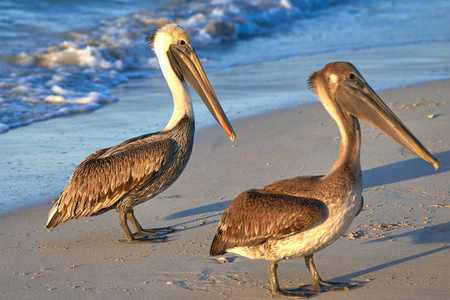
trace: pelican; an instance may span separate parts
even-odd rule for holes
[[[52,228],[63,222],[81,217],[99,215],[114,208],[119,214],[120,225],[125,233],[127,239],[118,241],[128,243],[161,242],[161,236],[157,233],[174,231],[167,227],[144,230],[134,216],[133,207],[144,202],[165,190],[180,176],[190,157],[193,145],[195,124],[192,105],[185,79],[189,82],[204,102],[213,116],[233,141],[235,134],[208,80],[194,49],[190,43],[190,36],[185,30],[174,24],[168,24],[146,39],[153,47],[163,74],[171,91],[174,103],[174,111],[167,125],[162,131],[133,138],[113,147],[96,151],[78,165],[60,196],[53,201],[54,205],[49,212],[46,227]],[[137,233],[132,235],[127,220],[132,224]],[[160,238],[149,238],[155,236]]]
[[[309,79],[309,86],[338,125],[341,136],[340,151],[336,162],[330,171],[326,176],[302,176],[275,182],[259,190],[254,189],[243,192],[227,207],[222,216],[210,249],[210,256],[221,255],[227,252],[238,254],[253,259],[265,259],[269,261],[269,271],[272,294],[289,297],[304,297],[331,290],[347,290],[357,283],[330,283],[322,280],[314,264],[313,254],[334,242],[348,229],[352,221],[363,207],[362,189],[363,190],[360,162],[360,148],[361,136],[358,118],[368,122],[382,131],[408,150],[425,160],[433,164],[437,170],[439,163],[420,143],[371,88],[352,64],[345,62],[328,63],[324,68],[312,74]],[[312,284],[295,289],[280,290],[277,277],[277,268],[279,260],[303,257],[312,277]]]

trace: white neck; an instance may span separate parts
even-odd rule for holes
[[[156,54],[158,58],[159,64],[164,77],[165,77],[167,83],[172,94],[174,105],[174,110],[171,118],[169,122],[163,130],[169,130],[176,126],[183,117],[188,116],[194,119],[193,109],[191,100],[186,82],[179,79],[173,70],[171,66],[166,52],[155,50]]]

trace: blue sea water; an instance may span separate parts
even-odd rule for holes
[[[161,76],[155,56],[144,42],[145,36],[167,22],[177,22],[191,33],[194,45],[208,72],[267,61],[299,56],[313,59],[318,55],[343,51],[385,51],[394,50],[399,53],[399,60],[411,56],[409,61],[426,63],[433,59],[433,69],[418,75],[407,71],[393,80],[380,76],[377,88],[387,88],[431,80],[450,78],[450,27],[448,23],[450,4],[448,0],[425,1],[421,0],[398,1],[376,0],[231,0],[147,0],[139,1],[127,0],[53,1],[2,0],[0,6],[0,133],[51,118],[93,110],[120,100],[112,92],[112,87],[138,77]],[[410,45],[428,49],[422,58],[408,51]],[[161,103],[171,110],[172,102]],[[230,112],[246,109],[230,107]],[[233,106],[247,104],[232,102]],[[283,107],[281,103],[273,107]]]

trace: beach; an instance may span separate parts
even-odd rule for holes
[[[167,242],[148,245],[133,245],[117,243],[123,236],[117,212],[112,211],[96,217],[72,220],[49,230],[44,227],[52,199],[58,197],[76,166],[87,156],[98,149],[112,146],[131,137],[146,133],[147,126],[158,111],[146,105],[145,97],[159,97],[163,101],[172,101],[163,78],[141,78],[116,87],[114,91],[121,101],[90,113],[54,119],[24,127],[0,136],[2,161],[0,187],[4,198],[24,207],[10,211],[2,205],[0,245],[0,299],[215,299],[258,299],[270,297],[267,262],[226,254],[227,262],[209,256],[209,247],[223,210],[240,192],[252,188],[260,188],[277,180],[302,175],[325,175],[335,162],[339,149],[339,132],[335,123],[306,86],[306,76],[289,67],[297,63],[296,57],[258,65],[237,67],[208,75],[219,99],[226,97],[241,101],[253,101],[259,97],[295,99],[300,94],[309,93],[313,103],[232,120],[237,137],[232,143],[218,125],[197,129],[192,157],[185,171],[169,189],[134,209],[143,227],[173,226],[177,231],[168,235]],[[332,292],[319,295],[315,299],[447,299],[450,289],[450,256],[449,187],[450,155],[450,80],[429,82],[377,92],[411,131],[441,161],[439,170],[407,151],[369,124],[361,122],[362,138],[361,162],[363,173],[365,206],[343,238],[314,255],[317,269],[325,281],[356,281],[360,285],[347,292]],[[312,281],[302,258],[280,262],[279,278],[281,287],[294,287]],[[242,68],[253,69],[255,74],[244,73]],[[203,109],[199,103],[195,103],[195,111]]]

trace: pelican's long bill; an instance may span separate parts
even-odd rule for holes
[[[365,81],[360,74],[350,74],[338,87],[335,93],[335,99],[340,106],[356,117],[368,122],[386,134],[409,151],[432,164],[437,170],[439,166],[439,162],[418,140],[399,119],[386,105],[381,99]]]
[[[194,50],[186,44],[179,44],[175,45],[171,45],[167,52],[170,63],[179,78],[184,77],[195,90],[208,108],[212,115],[230,137],[233,142],[235,138],[235,134],[230,123],[221,106],[197,56]]]

